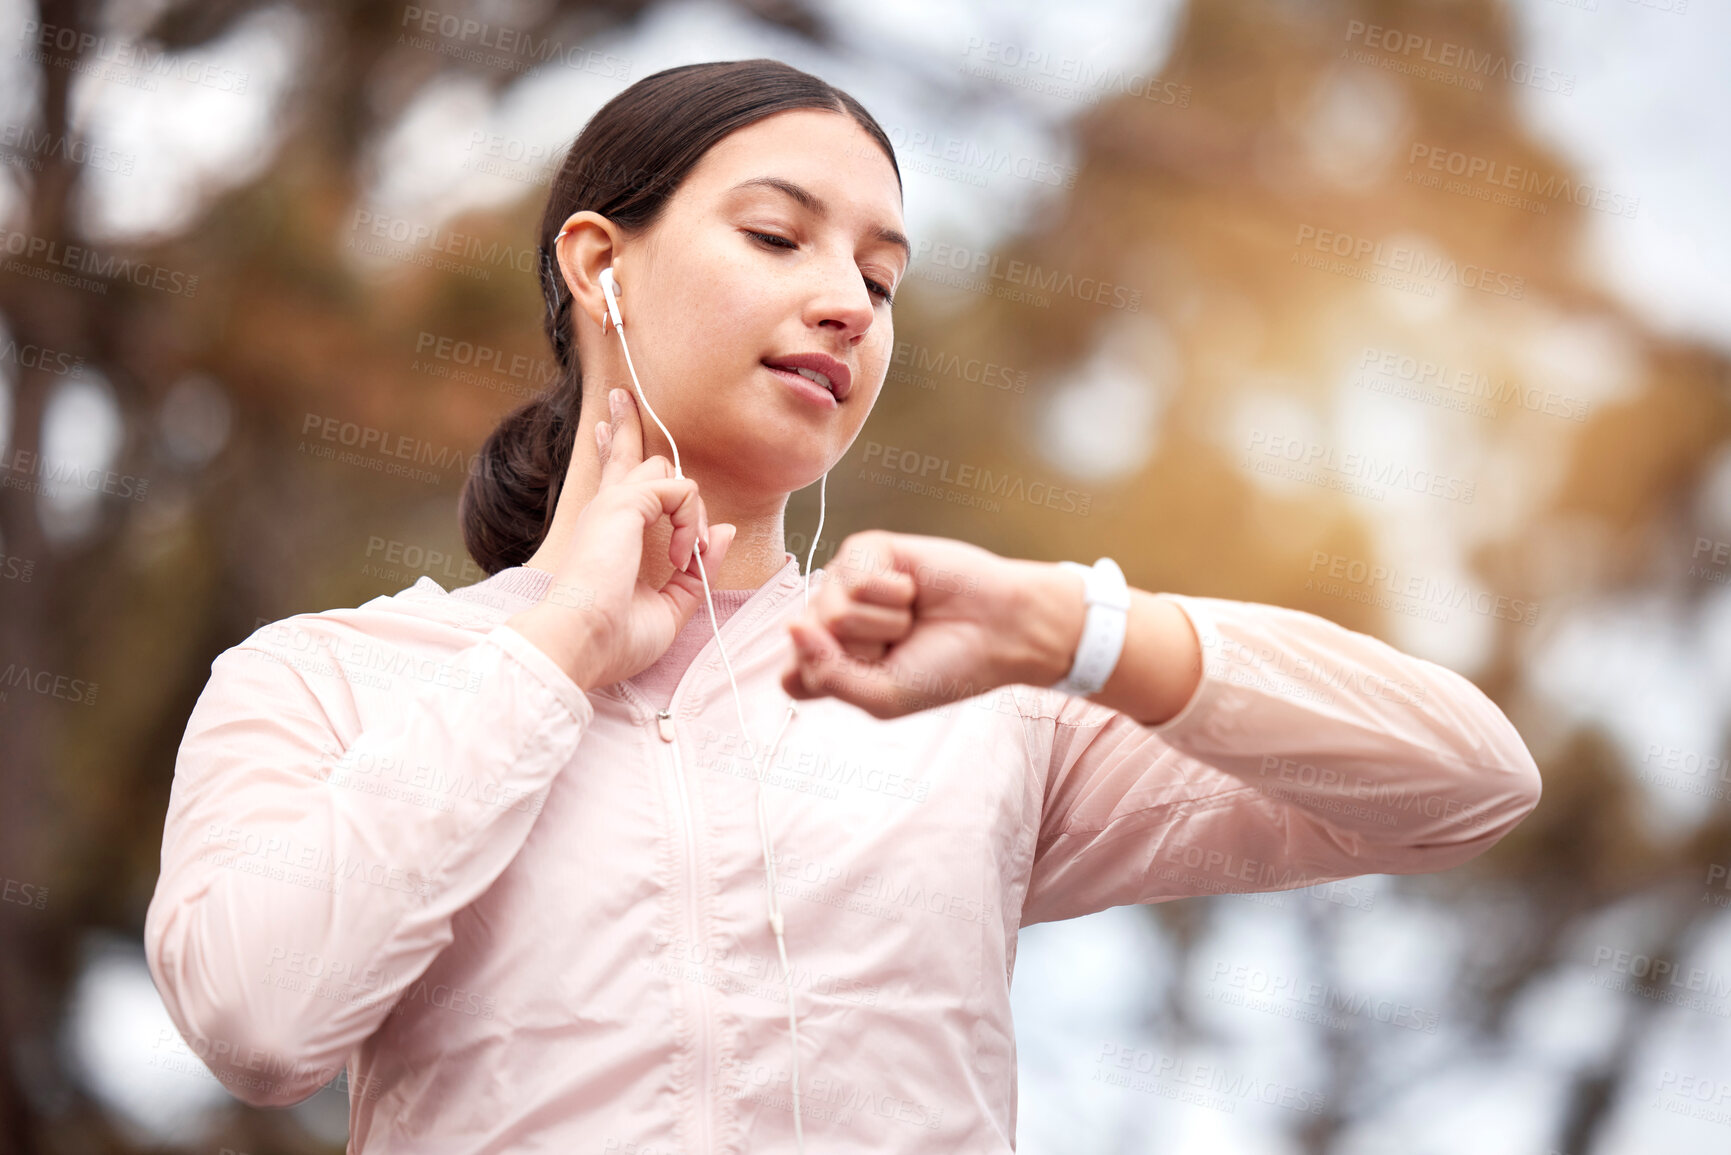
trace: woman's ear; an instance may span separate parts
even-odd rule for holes
[[[606,304],[599,280],[601,270],[613,265],[622,236],[617,226],[599,213],[585,210],[573,214],[564,222],[553,246],[561,275],[577,306],[599,327],[605,328]]]

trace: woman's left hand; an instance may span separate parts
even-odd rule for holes
[[[977,695],[1006,684],[1050,685],[1065,676],[1081,635],[1086,613],[1081,581],[1052,564],[1007,558],[970,544],[940,537],[868,529],[843,539],[805,613],[788,625],[795,659],[781,677],[784,690],[798,700],[834,695],[884,720]]]

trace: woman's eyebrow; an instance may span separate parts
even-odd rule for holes
[[[794,182],[781,177],[762,176],[743,181],[728,190],[730,192],[759,187],[771,188],[782,192],[815,216],[822,217],[827,214],[828,206],[820,197]],[[886,226],[879,226],[872,231],[877,239],[901,248],[905,259],[911,262],[911,244],[903,233]]]

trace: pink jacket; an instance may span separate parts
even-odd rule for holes
[[[551,575],[519,566],[449,593],[428,577],[393,596],[266,625],[216,659],[181,742],[146,941],[153,979],[186,1043],[238,1097],[257,1105],[292,1105],[347,1070],[354,1153],[792,1152],[786,993],[766,909],[752,767],[713,638],[689,667],[667,712],[657,714],[628,680],[585,693],[504,619],[539,600]],[[1004,1152],[1014,1148],[1017,1080],[1010,989],[1019,926],[1189,895],[1279,889],[1362,874],[1440,871],[1483,853],[1537,804],[1538,769],[1506,716],[1465,677],[1311,614],[1265,604],[1166,594],[1179,602],[1204,640],[1205,676],[1183,712],[1157,727],[1053,690],[1017,685],[887,722],[832,698],[800,703],[765,781],[799,1021],[802,1122],[811,1153]],[[755,738],[768,746],[787,708],[778,679],[790,656],[781,623],[803,608],[797,559],[793,558],[721,627]]]

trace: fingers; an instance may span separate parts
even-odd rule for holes
[[[697,572],[697,563],[688,570],[674,572],[659,592],[670,604],[681,629],[704,601],[703,577]],[[721,565],[736,534],[736,525],[723,522],[713,526],[709,547],[704,550],[701,564],[704,572],[713,580],[713,567]]]
[[[852,662],[825,632],[802,620],[789,623],[790,638],[797,655],[794,667],[783,672],[781,683],[785,692],[797,701],[832,696],[850,703],[881,719],[893,718],[922,707],[885,683],[880,670],[863,669]]]
[[[609,413],[607,443],[603,461],[602,480],[604,484],[616,482],[625,478],[643,461],[642,429],[635,400],[627,390],[617,387],[608,390]]]
[[[828,633],[852,656],[873,660],[881,659],[892,645],[908,635],[913,625],[913,615],[910,609],[874,605],[849,601],[838,608],[814,607],[815,625]]]
[[[852,575],[846,593],[856,601],[888,607],[904,608],[912,606],[916,598],[917,588],[913,575],[897,569],[886,569],[872,573]]]
[[[812,629],[807,622],[796,620],[788,625],[789,636],[796,653],[796,663],[794,668],[783,673],[782,688],[797,701],[823,696],[833,692],[830,684],[833,668],[832,659],[837,651],[832,640],[825,638],[822,630]]]
[[[696,482],[690,478],[654,477],[639,479],[634,477],[629,480],[638,482],[638,491],[646,496],[639,508],[647,527],[666,515],[671,521],[673,527],[669,542],[669,560],[676,571],[683,571],[692,567],[691,558],[701,534],[709,534],[706,516],[702,512]],[[656,459],[644,463],[639,469],[651,470]]]
[[[876,531],[865,531],[848,537],[825,572],[832,576],[833,582],[857,600],[887,606],[910,606],[916,601],[917,587],[913,574],[903,567],[909,563],[898,558],[895,536]]]

